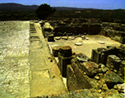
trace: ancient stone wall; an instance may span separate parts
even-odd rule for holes
[[[102,28],[100,34],[106,36],[110,37],[110,38],[123,44],[125,43],[125,38],[124,33],[125,35],[125,29],[124,24],[112,23],[102,23]]]
[[[123,70],[122,70],[124,65],[124,61],[120,64],[121,63],[117,61],[117,57],[116,59],[111,59],[112,55],[108,56],[107,65],[102,64],[98,64],[94,62],[87,60],[89,61],[84,61],[85,58],[80,59],[76,57],[71,60],[71,65],[68,65],[67,68],[67,86],[69,90],[69,91],[73,91],[83,89],[88,89],[94,91],[92,94],[94,94],[94,92],[98,93],[99,95],[108,98],[106,97],[110,96],[110,95],[106,96],[110,91],[110,94],[112,95],[119,94],[123,94],[124,90],[123,77],[124,77]],[[119,90],[118,88],[118,84],[120,88]],[[118,69],[116,70],[114,70],[114,69]],[[120,76],[121,73],[122,75]],[[110,58],[110,62],[109,60]],[[112,71],[112,67],[113,69]],[[120,68],[117,68],[118,67]]]
[[[116,73],[121,77],[124,79],[124,61],[125,53],[124,55],[125,50],[124,49],[124,45],[119,46],[121,47],[115,47],[101,48],[96,49],[92,50],[92,60],[95,62],[99,64],[100,63],[101,63],[107,66],[109,69],[110,70]]]
[[[54,29],[55,35],[56,36],[60,35],[58,33],[58,32],[62,32],[62,35],[64,32],[71,33],[77,35],[78,34],[82,34],[86,33],[91,35],[95,35],[100,33],[101,29],[101,28],[100,24],[95,24],[97,23],[93,24],[83,23],[85,24],[81,24],[81,26],[75,25],[77,26],[59,26]]]

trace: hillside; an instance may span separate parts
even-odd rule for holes
[[[125,10],[120,9],[112,10],[95,9],[89,8],[88,9],[84,8],[67,7],[52,7],[55,8],[57,10],[54,14],[48,17],[48,19],[54,19],[71,18],[83,18],[92,19],[92,18],[100,20],[104,22],[114,22],[125,23],[125,18],[124,20],[125,14]],[[4,3],[0,4],[0,21],[7,20],[33,20],[38,19],[36,15],[36,9],[40,6],[36,5],[25,5],[13,3]]]
[[[35,10],[40,6],[36,5],[25,5],[14,3],[1,3],[0,6],[0,10],[15,10],[15,11],[19,10],[26,11],[31,10]],[[82,8],[68,7],[54,7],[52,7],[57,9],[55,10],[84,10],[87,8]],[[91,9],[91,8],[90,7],[90,9]]]
[[[30,5],[25,5],[13,3],[3,3],[1,4],[0,5],[0,10],[3,11],[1,10],[8,11],[30,11],[35,10],[39,7],[37,5],[33,5],[29,6]]]

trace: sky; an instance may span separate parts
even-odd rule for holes
[[[85,8],[90,8],[105,9],[125,9],[125,0],[0,0],[0,3],[17,3],[25,5],[40,5],[46,3],[50,5],[52,7],[70,7]]]

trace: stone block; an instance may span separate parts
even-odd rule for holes
[[[93,87],[91,85],[88,81],[86,77],[85,79],[83,72],[81,70],[77,70],[75,74],[77,78],[77,83],[79,87],[79,89],[89,89]]]
[[[124,80],[117,74],[111,71],[107,71],[105,75],[104,74],[104,79],[109,89],[113,88],[113,86],[119,83],[124,83]]]
[[[48,41],[54,41],[54,35],[52,34],[50,35],[48,35]]]
[[[121,37],[120,42],[120,43],[125,44],[125,37]]]
[[[107,48],[103,48],[93,49],[92,52],[92,60],[97,63],[107,64],[106,63],[108,55],[115,55],[113,54],[117,55],[118,53],[118,49],[115,47],[108,47],[110,48],[105,49]]]
[[[78,69],[79,71],[78,63],[75,63],[73,59],[71,61],[71,66],[73,69],[75,73]]]
[[[118,73],[120,76],[121,77],[124,79],[124,72],[125,64],[125,60],[121,61],[120,67]]]
[[[68,57],[72,56],[72,50],[70,46],[61,46],[59,50],[59,51],[60,54],[58,54],[64,57]]]
[[[51,77],[49,70],[44,70],[42,71],[33,71],[32,74],[32,79],[46,79],[51,78],[50,75]]]
[[[68,65],[67,68],[67,74],[66,78],[68,79],[73,76],[71,75],[74,75],[74,71],[72,67],[70,66],[72,65]]]
[[[100,63],[101,55],[102,54],[95,49],[93,49],[92,52],[92,60],[97,63]]]
[[[89,62],[81,64],[80,67],[81,65],[81,71],[82,69],[85,73],[86,72],[87,75],[91,77],[93,77],[98,71],[99,65],[94,62],[89,61]]]
[[[66,77],[67,69],[67,65],[71,64],[71,61],[72,57],[66,57],[60,56],[58,57],[59,61],[59,65],[58,63],[59,67],[59,68],[62,74],[62,76]]]
[[[80,62],[85,62],[89,61],[89,58],[85,55],[81,53],[79,54],[77,54],[76,59]]]
[[[68,86],[69,84],[68,89],[70,91],[74,91],[76,89],[74,83],[70,82],[68,82]]]
[[[111,70],[112,71],[117,70],[118,73],[120,66],[120,62],[121,62],[120,58],[115,55],[108,55],[107,62],[107,64],[106,64],[110,71]]]
[[[75,87],[75,89],[80,89],[87,88],[91,88],[92,87],[90,83],[88,81],[86,77],[84,77],[83,71],[80,70],[77,64],[77,62],[76,64],[72,58],[72,62],[70,66],[68,66],[67,71],[67,82],[68,80],[67,86],[68,86],[72,85],[68,82],[74,82],[72,83],[76,85],[74,85]]]
[[[52,49],[54,57],[58,57],[58,54],[60,46],[53,46]]]

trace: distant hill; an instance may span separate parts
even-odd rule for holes
[[[82,8],[70,7],[52,7],[57,9],[55,10],[86,10],[87,9],[94,10],[96,9],[90,8]]]
[[[1,3],[0,6],[0,10],[4,10],[13,11],[24,11],[35,10],[39,7],[36,5],[30,5],[32,6],[28,5],[25,5],[13,3]]]
[[[103,22],[111,22],[124,23],[125,25],[125,10],[123,9],[108,10],[100,9],[84,8],[67,7],[54,7],[52,8],[56,8],[57,11],[53,14],[48,17],[48,19],[55,19],[72,18],[83,18],[94,19],[101,20]],[[0,21],[11,20],[35,20],[35,19],[37,20],[38,18],[36,14],[36,9],[40,6],[36,5],[25,5],[14,3],[4,3],[0,4]]]
[[[1,3],[0,6],[0,10],[4,10],[13,11],[24,11],[35,10],[40,6],[36,5],[25,5],[14,3]],[[85,8],[81,8],[69,7],[54,7],[52,7],[57,9],[55,10],[85,10]],[[91,8],[91,10],[92,10],[92,9]]]

